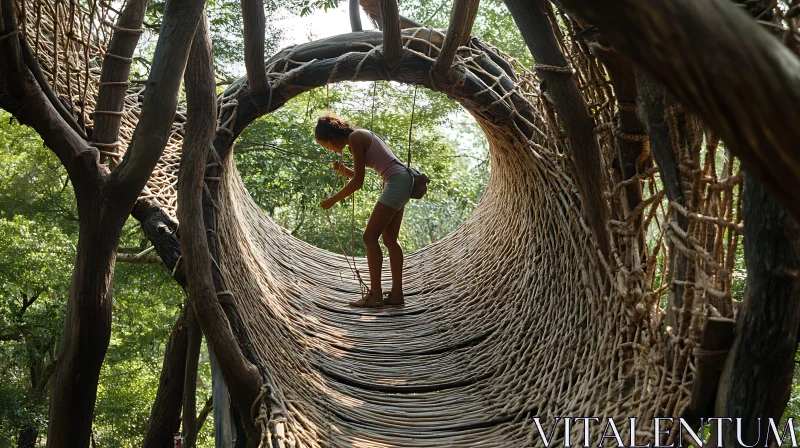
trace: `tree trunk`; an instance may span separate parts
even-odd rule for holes
[[[104,208],[102,190],[96,181],[87,186],[85,181],[74,184],[79,207],[80,225],[77,257],[69,293],[65,327],[53,382],[50,404],[48,442],[48,447],[79,447],[88,445],[100,371],[110,338],[114,265],[115,256],[123,222],[96,219],[103,216]],[[93,198],[87,201],[87,195]]]
[[[378,0],[380,8],[382,29],[384,37],[383,42],[383,54],[389,66],[393,66],[399,63],[402,53],[402,43],[400,29],[400,21],[397,0]]]
[[[685,205],[685,194],[683,190],[682,176],[679,168],[678,157],[675,153],[670,131],[665,119],[665,88],[654,80],[645,72],[638,68],[635,70],[638,96],[638,110],[646,126],[650,144],[650,149],[652,156],[656,162],[666,195],[670,202]],[[683,253],[676,249],[672,240],[668,238],[668,246],[669,258],[671,264],[668,268],[668,276],[669,292],[665,309],[665,325],[678,330],[679,324],[675,309],[681,309],[683,303],[684,286],[680,284],[675,284],[675,280],[686,281],[687,259]],[[688,227],[688,219],[682,213],[670,213],[670,219],[675,220],[681,229],[685,231]]]
[[[114,260],[121,230],[135,202],[165,147],[178,101],[177,95],[188,54],[188,48],[203,6],[200,0],[170,0],[167,4],[140,120],[122,163],[108,177],[106,168],[99,164],[98,151],[83,151],[64,162],[75,189],[80,219],[78,254],[70,290],[64,336],[52,388],[48,442],[49,447],[84,447],[88,445],[99,374],[110,336]]]
[[[436,58],[433,69],[434,75],[437,79],[447,82],[451,67],[459,47],[468,43],[479,6],[479,0],[455,0],[454,2],[446,35],[439,54]]]
[[[598,47],[595,51],[596,56],[605,66],[617,100],[618,110],[615,136],[616,144],[619,150],[612,159],[612,166],[616,175],[616,182],[628,181],[641,173],[642,168],[649,168],[650,157],[643,152],[643,145],[647,136],[643,125],[636,114],[637,88],[636,80],[632,63],[625,57],[615,52]],[[642,181],[628,183],[624,188],[627,212],[635,210],[642,200]],[[646,230],[640,228],[643,218],[640,213],[632,222],[633,228],[640,230],[637,236],[637,261],[627,260],[630,266],[640,262],[646,253]]]
[[[758,446],[765,446],[768,418],[780,419],[790,396],[800,321],[800,225],[749,173],[745,178],[743,211],[745,226],[744,248],[747,271],[747,285],[745,298],[737,318],[734,342],[725,363],[718,391],[715,413],[721,417],[742,418],[742,442],[750,446],[761,436]],[[735,424],[724,424],[722,446],[739,446]]]
[[[265,63],[265,57],[264,53],[265,45],[265,17],[264,4],[263,0],[242,0],[241,2],[244,31],[244,60],[247,74],[249,90],[253,93],[261,92],[269,89],[269,83]]]
[[[243,423],[247,432],[248,446],[257,446],[261,435],[250,415],[260,390],[261,380],[258,370],[245,357],[218,300],[213,278],[213,261],[211,257],[203,216],[203,187],[206,162],[216,130],[216,96],[210,40],[206,20],[201,20],[191,48],[190,69],[186,75],[187,109],[186,137],[178,177],[178,210],[182,233],[181,245],[188,282],[189,297],[201,328],[209,346],[218,357],[234,403],[245,416]]]
[[[214,418],[215,447],[220,448],[229,448],[234,437],[231,431],[232,425],[230,411],[230,404],[227,390],[219,363],[211,350],[209,350],[209,356],[212,378],[212,391]]]
[[[183,397],[183,432],[185,448],[194,448],[196,442],[198,429],[196,416],[197,412],[196,405],[196,389],[200,349],[202,342],[202,334],[192,308],[190,308],[187,314],[187,339],[188,339]]]
[[[360,9],[359,0],[349,0],[349,15],[351,27],[351,32],[358,32],[362,31],[362,27],[360,13]]]
[[[600,149],[594,133],[594,122],[589,114],[587,104],[581,93],[576,79],[569,70],[569,65],[556,40],[548,12],[552,6],[545,0],[504,0],[539,68],[538,72],[542,80],[542,92],[552,98],[556,111],[563,124],[569,139],[571,155],[575,169],[574,174],[578,180],[585,214],[603,255],[608,257],[610,246],[606,225],[609,215],[606,201],[603,195],[605,190],[604,169]]]
[[[180,428],[180,418],[182,405],[183,389],[188,341],[186,326],[187,305],[182,310],[178,319],[174,326],[166,347],[163,365],[160,376],[158,389],[154,403],[151,409],[148,428],[143,443],[143,448],[172,448],[173,436]]]
[[[39,430],[37,427],[33,426],[21,430],[19,434],[17,444],[17,448],[36,448],[36,443],[38,439]]]

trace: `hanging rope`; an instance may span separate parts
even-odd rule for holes
[[[363,280],[357,267],[355,259],[355,191],[351,199],[352,204],[351,221],[351,250],[352,257],[349,257],[335,229],[329,208],[325,210],[328,223],[332,233],[353,275],[353,278],[359,281],[362,296],[369,292],[369,288]],[[333,186],[329,197],[334,195],[337,191],[339,175],[339,169],[336,168]],[[326,85],[326,102],[328,110],[330,110],[330,97],[328,85]],[[340,167],[344,167],[344,147],[339,154]],[[343,188],[345,184],[345,177],[342,173]],[[373,109],[374,107],[374,97],[373,99]]]
[[[411,118],[410,120],[408,136],[408,142],[407,163],[407,167],[410,168],[411,162],[412,135],[413,125],[414,124],[415,108],[418,88],[415,84],[412,104]]]
[[[377,82],[376,80],[373,84],[372,106],[371,111],[370,131],[372,132],[375,129],[373,129],[375,113],[375,101],[377,93]]]

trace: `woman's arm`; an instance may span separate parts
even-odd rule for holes
[[[363,186],[365,175],[365,166],[364,162],[365,152],[369,147],[372,137],[368,132],[361,130],[357,130],[350,135],[349,142],[349,146],[353,159],[354,168],[351,180],[338,192],[329,198],[321,202],[321,206],[326,209],[331,207],[338,202],[352,194]]]

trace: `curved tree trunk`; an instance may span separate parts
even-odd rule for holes
[[[219,302],[214,282],[213,264],[203,218],[204,176],[207,158],[216,129],[217,118],[216,97],[211,46],[206,20],[202,19],[191,47],[190,69],[186,75],[187,109],[186,134],[178,177],[178,210],[182,233],[181,245],[190,301],[209,346],[217,356],[230,391],[232,400],[239,410],[246,416],[243,421],[247,435],[248,446],[258,446],[260,433],[250,415],[255,400],[259,394],[261,381],[257,368],[246,359]]]
[[[587,104],[581,93],[576,79],[570,72],[558,71],[543,66],[567,68],[569,64],[557,42],[546,10],[553,7],[545,0],[504,0],[535,60],[540,67],[539,74],[542,80],[542,90],[552,98],[557,113],[563,124],[569,139],[571,155],[574,164],[586,217],[594,233],[602,254],[607,257],[610,250],[610,244],[606,226],[609,215],[606,201],[602,194],[605,188],[604,171],[599,145],[594,134],[594,122],[589,114]]]
[[[744,247],[747,270],[747,287],[744,300],[736,322],[735,339],[724,366],[717,395],[716,416],[742,418],[741,444],[737,438],[736,424],[731,423],[723,424],[722,446],[752,445],[760,437],[759,446],[765,446],[769,417],[775,419],[776,425],[789,399],[792,385],[800,324],[800,225],[752,176],[746,175],[743,208],[745,227]]]

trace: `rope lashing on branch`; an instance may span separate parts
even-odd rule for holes
[[[21,31],[17,29],[18,30],[15,30],[5,34],[0,34],[0,41],[2,41],[10,37],[15,36],[21,34]]]
[[[536,71],[544,71],[556,73],[567,74],[572,75],[576,73],[575,69],[571,66],[557,66],[537,63],[533,65]]]

